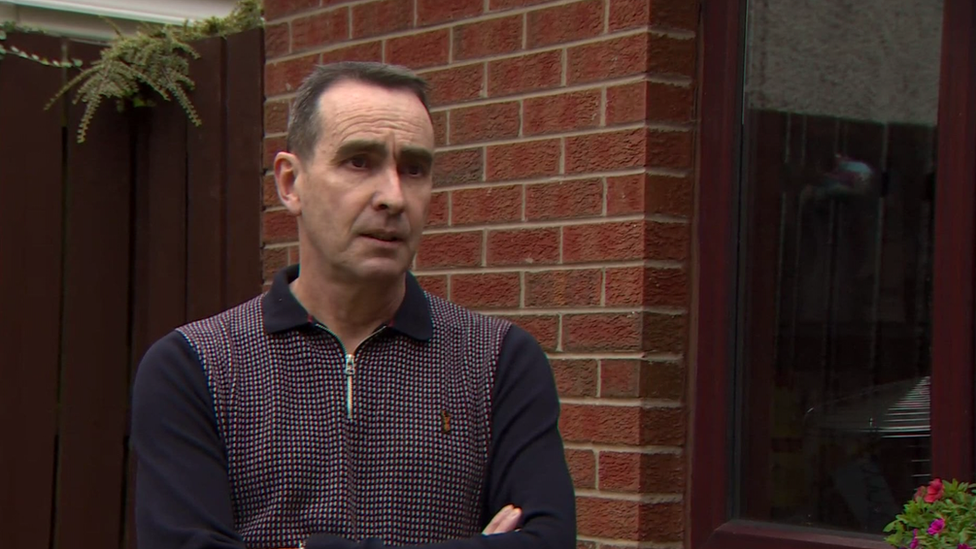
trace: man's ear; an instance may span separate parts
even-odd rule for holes
[[[281,202],[291,214],[297,216],[301,214],[301,193],[303,174],[300,160],[296,155],[286,152],[278,152],[274,161],[274,168],[277,192]]]

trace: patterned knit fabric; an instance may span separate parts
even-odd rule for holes
[[[418,341],[387,327],[374,334],[357,350],[352,381],[352,410],[349,416],[345,350],[327,329],[313,324],[271,335],[264,330],[260,297],[212,318],[194,323],[179,329],[199,356],[206,372],[214,402],[218,428],[226,448],[236,528],[249,548],[294,547],[309,534],[329,533],[355,540],[378,538],[389,544],[419,544],[466,537],[479,533],[490,436],[491,396],[495,366],[509,322],[475,314],[428,294],[434,333],[430,341]]]

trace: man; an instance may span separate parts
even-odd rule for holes
[[[574,495],[557,426],[559,407],[550,367],[539,345],[526,332],[505,321],[478,315],[425,293],[408,270],[419,246],[431,196],[434,137],[423,81],[405,69],[373,63],[341,63],[317,68],[297,92],[289,130],[288,149],[274,158],[278,197],[298,222],[300,264],[279,272],[269,293],[214,317],[184,326],[157,342],[145,356],[137,375],[133,404],[133,442],[137,457],[136,521],[139,549],[192,549],[306,547],[310,549],[433,545],[439,549],[511,548],[575,549]]]

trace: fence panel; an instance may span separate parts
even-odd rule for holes
[[[6,527],[0,529],[0,547],[39,549],[48,547],[52,536],[52,505],[57,441],[57,405],[60,337],[62,206],[62,131],[60,103],[45,111],[44,106],[62,84],[62,72],[9,55],[0,64],[0,186],[0,286],[5,292],[4,314],[0,314],[0,480],[0,514]],[[10,34],[4,44],[56,59],[61,55],[61,40],[47,36]]]
[[[56,547],[62,549],[117,546],[120,534],[120,514],[123,504],[126,417],[129,392],[129,320],[131,157],[130,123],[110,102],[101,106],[89,129],[86,144],[78,144],[72,132],[67,140],[66,202],[62,329],[63,333],[59,473],[57,480],[57,524]],[[69,55],[87,62],[98,58],[99,47],[69,41]],[[69,108],[69,129],[76,128],[83,111],[82,104]]]
[[[8,56],[0,62],[0,285],[8,295],[0,323],[0,513],[4,518],[0,546],[21,549],[135,547],[132,500],[136,473],[129,450],[129,399],[134,370],[149,346],[172,329],[255,296],[261,291],[260,247],[263,32],[256,30],[226,39],[210,39],[195,44],[203,59],[192,64],[191,75],[197,85],[192,97],[205,125],[190,128],[179,104],[161,101],[153,108],[116,113],[112,102],[105,103],[93,121],[84,144],[75,141],[83,105],[69,106],[62,100],[46,111],[43,106],[65,81],[66,71]],[[11,34],[4,44],[58,59],[65,44],[71,57],[96,60],[100,47],[41,35]]]

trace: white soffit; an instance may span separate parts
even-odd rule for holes
[[[0,0],[13,5],[101,16],[116,19],[125,19],[148,22],[181,24],[186,20],[196,20],[215,16],[222,17],[228,15],[237,3],[233,0],[62,0]]]

